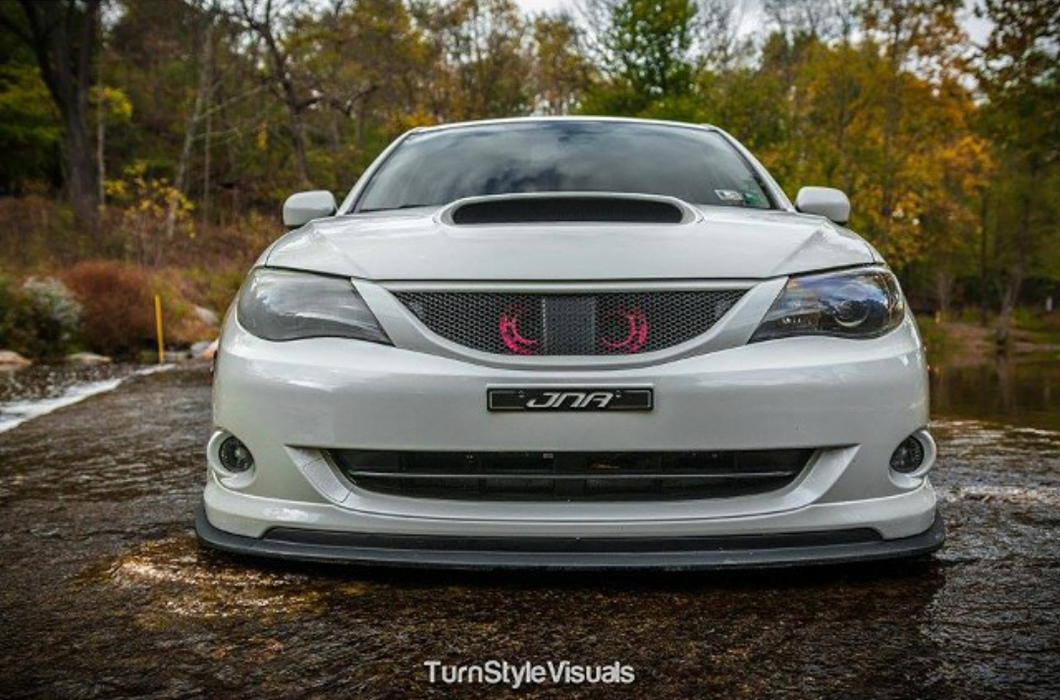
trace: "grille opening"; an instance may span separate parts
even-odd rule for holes
[[[808,464],[815,450],[809,449],[679,452],[448,452],[328,450],[329,458],[353,484],[368,491],[410,497],[467,500],[535,501],[645,501],[720,498],[767,493],[791,484]]]
[[[683,210],[672,203],[654,200],[616,197],[534,197],[470,202],[455,208],[451,213],[453,223],[459,225],[525,223],[598,222],[678,224],[682,222],[685,215]]]
[[[702,290],[564,294],[467,292],[396,292],[395,296],[431,331],[454,343],[482,352],[509,355],[569,356],[622,355],[656,351],[679,345],[705,333],[741,299],[745,290]]]

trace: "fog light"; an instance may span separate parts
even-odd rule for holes
[[[253,456],[245,444],[232,435],[223,440],[218,450],[218,457],[223,467],[228,471],[234,473],[244,473],[254,466]]]
[[[925,450],[923,445],[915,436],[908,436],[896,449],[890,459],[890,468],[897,472],[909,474],[916,471],[923,465],[925,457]]]

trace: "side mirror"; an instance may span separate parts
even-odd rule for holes
[[[297,193],[288,197],[283,206],[283,222],[286,227],[299,227],[314,219],[331,216],[337,211],[337,205],[333,194],[329,191],[318,190]]]
[[[849,221],[851,206],[848,198],[845,193],[838,189],[823,187],[803,187],[798,191],[795,203],[795,207],[799,212],[822,216],[840,225],[844,225]]]

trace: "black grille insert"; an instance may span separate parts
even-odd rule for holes
[[[622,355],[662,350],[683,343],[707,332],[744,295],[744,290],[696,290],[564,294],[550,293],[453,292],[397,292],[396,296],[429,329],[446,339],[463,346],[487,353],[514,355]]]
[[[445,452],[330,450],[327,454],[353,484],[368,491],[413,497],[476,500],[585,501],[662,500],[717,498],[766,493],[783,487],[794,481],[809,462],[815,450],[807,449],[682,452]]]

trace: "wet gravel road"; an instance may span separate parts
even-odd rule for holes
[[[630,576],[452,573],[276,566],[238,560],[199,550],[190,526],[205,470],[201,451],[209,426],[209,374],[202,369],[181,369],[132,379],[116,390],[31,421],[0,435],[0,697],[93,698],[133,697],[362,698],[598,697],[603,698],[1057,698],[1060,687],[1060,434],[958,420],[935,425],[942,454],[936,473],[951,537],[945,550],[928,561],[755,574]],[[433,659],[456,663],[560,661],[594,665],[618,661],[634,667],[637,680],[625,686],[540,686],[513,691],[501,686],[429,685],[423,662]]]

